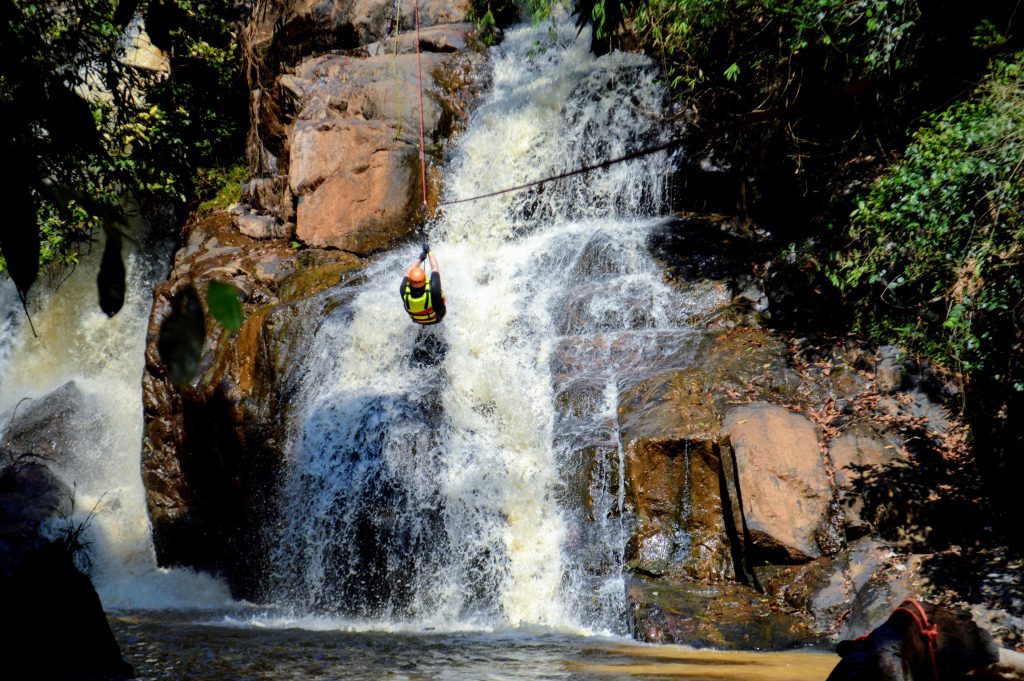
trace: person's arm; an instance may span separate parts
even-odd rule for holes
[[[432,252],[433,251],[428,251],[428,256],[431,269],[432,273],[436,273],[439,274],[439,268],[436,260]]]
[[[418,259],[409,266],[406,271],[406,277],[409,277],[412,271],[416,268],[421,266],[422,264],[428,257],[433,271],[436,271],[436,261],[430,252],[429,248],[429,244],[425,243],[422,251]]]

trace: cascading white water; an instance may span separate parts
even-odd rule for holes
[[[6,277],[0,277],[0,376],[4,376],[14,347],[14,342],[19,324],[20,301],[13,281]]]
[[[344,303],[319,324],[290,424],[289,473],[281,495],[281,537],[274,557],[276,599],[300,611],[433,626],[547,625],[623,631],[625,600],[621,575],[626,529],[623,525],[622,460],[615,423],[616,398],[633,365],[668,366],[687,362],[688,317],[703,304],[671,294],[645,244],[659,209],[670,160],[665,152],[531,190],[451,206],[428,228],[448,301],[448,316],[441,325],[420,330],[409,321],[399,301],[398,285],[418,246],[376,260],[361,284],[330,293]],[[526,27],[507,32],[504,44],[492,50],[493,88],[472,116],[446,173],[448,200],[483,194],[666,142],[665,93],[651,64],[643,56],[615,53],[597,59],[588,52],[589,39],[565,21],[548,35]]]
[[[16,296],[7,296],[8,307],[0,308],[0,322],[10,334],[0,341],[0,414],[6,413],[25,398],[36,399],[73,380],[83,395],[84,407],[80,412],[62,415],[64,432],[70,433],[72,442],[64,445],[72,454],[67,461],[56,462],[52,467],[60,479],[74,490],[76,514],[73,520],[81,523],[94,511],[85,540],[91,544],[92,578],[105,608],[177,608],[222,606],[230,597],[221,581],[186,570],[169,570],[156,567],[140,467],[142,435],[142,378],[148,317],[152,303],[152,287],[160,273],[153,261],[125,253],[128,283],[124,308],[111,319],[99,309],[95,284],[102,247],[83,257],[73,273],[54,291],[41,281],[33,288],[33,321],[39,337],[33,336],[28,324],[17,321],[22,313]],[[0,436],[7,424],[0,424]]]

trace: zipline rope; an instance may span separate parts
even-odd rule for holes
[[[424,125],[423,104],[422,71],[421,66],[419,24],[419,15],[418,0],[415,0],[415,19],[416,39],[417,69],[419,100],[420,138],[421,174],[421,178],[423,198],[423,205],[426,212],[427,206],[428,208],[425,163]]]
[[[466,198],[447,201],[439,203],[438,207],[474,201],[545,184],[557,180],[609,167],[613,165],[681,146],[685,143],[680,139],[675,139],[655,147],[643,149],[623,156],[523,184],[484,194]],[[422,199],[425,212],[428,208],[425,160],[425,146],[421,57],[419,23],[419,7],[418,0],[414,0],[419,107],[420,131],[420,150]],[[397,63],[397,44],[394,58]]]
[[[683,146],[685,140],[675,139],[661,145],[644,149],[616,158],[604,161],[597,164],[586,166],[531,182],[471,197],[441,202],[439,206],[451,205],[474,201],[545,184],[553,181],[609,167],[613,165],[677,147]]]

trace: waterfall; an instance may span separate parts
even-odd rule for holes
[[[93,580],[105,608],[146,608],[222,606],[229,598],[226,587],[218,580],[186,570],[169,570],[156,567],[140,467],[143,421],[141,380],[144,363],[147,324],[152,303],[152,287],[163,274],[158,255],[143,257],[126,249],[127,288],[124,308],[111,319],[98,308],[96,282],[102,243],[84,255],[65,281],[56,287],[41,279],[33,288],[30,308],[38,337],[32,335],[9,279],[0,282],[0,409],[6,420],[0,424],[0,436],[15,405],[34,402],[72,380],[82,396],[79,409],[61,414],[62,428],[69,440],[61,446],[72,453],[66,460],[52,463],[51,468],[75,494],[75,522],[85,522],[93,512],[85,539],[90,547]]]
[[[417,329],[402,310],[397,287],[419,244],[379,257],[359,283],[332,291],[333,311],[317,323],[288,425],[287,465],[273,555],[272,598],[298,612],[431,626],[499,626],[533,624],[624,632],[623,550],[627,538],[622,457],[615,420],[618,390],[635,378],[636,368],[681,366],[689,361],[690,316],[705,303],[671,292],[645,244],[661,209],[672,158],[664,152],[534,189],[449,206],[427,227],[450,310],[442,325]],[[445,172],[447,201],[487,193],[667,142],[666,95],[648,58],[616,52],[596,59],[588,50],[589,40],[566,21],[546,33],[526,27],[511,30],[491,54],[494,82],[457,142]]]

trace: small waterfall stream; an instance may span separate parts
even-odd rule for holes
[[[628,533],[623,521],[622,460],[615,423],[616,397],[636,366],[677,366],[688,362],[689,317],[709,302],[670,291],[645,244],[661,207],[671,161],[664,152],[543,187],[448,207],[427,229],[438,262],[450,313],[441,325],[420,330],[410,322],[399,304],[398,283],[420,248],[410,247],[377,259],[360,284],[333,291],[339,304],[316,330],[290,427],[289,476],[283,487],[279,544],[274,556],[274,599],[296,610],[434,627],[536,624],[623,633],[626,619],[621,557]],[[458,141],[447,174],[447,200],[479,195],[666,142],[665,93],[650,62],[643,56],[615,53],[596,59],[568,21],[546,36],[528,27],[509,31],[502,45],[492,51],[493,85]]]
[[[142,375],[152,287],[163,272],[156,256],[142,257],[126,248],[127,292],[124,308],[111,319],[99,309],[95,283],[103,244],[82,255],[79,264],[58,287],[41,280],[33,287],[31,308],[38,337],[34,336],[25,320],[13,285],[6,277],[0,284],[0,416],[0,438],[19,404],[22,411],[71,380],[82,398],[58,415],[67,441],[57,444],[70,455],[50,465],[59,478],[75,493],[75,522],[85,522],[94,511],[86,537],[93,566],[92,577],[105,609],[217,607],[230,600],[226,588],[219,580],[187,570],[157,568],[139,463],[142,437]]]

